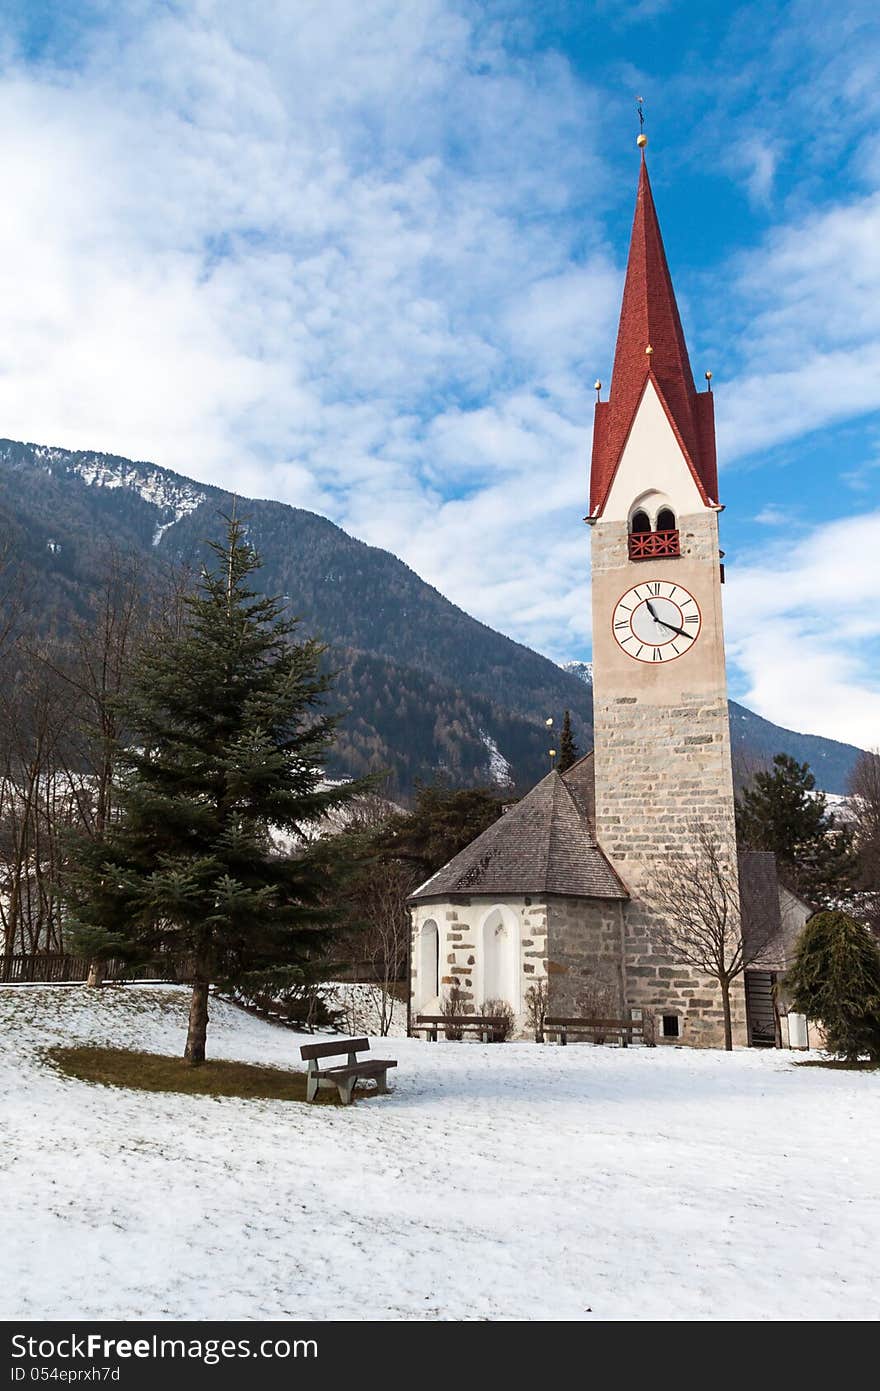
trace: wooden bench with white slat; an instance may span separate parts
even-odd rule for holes
[[[483,1044],[503,1040],[510,1021],[498,1016],[440,1015],[423,1015],[419,1014],[412,1028],[412,1033],[417,1034],[423,1031],[429,1041],[438,1042],[438,1032],[443,1032],[447,1038],[455,1038],[457,1032],[459,1039],[464,1032],[471,1031],[478,1033]]]
[[[623,1048],[635,1041],[644,1040],[644,1024],[643,1020],[547,1017],[544,1021],[543,1033],[548,1036],[557,1036],[560,1045],[565,1046],[568,1042],[569,1034],[601,1044],[608,1040],[616,1040]]]
[[[357,1080],[376,1079],[378,1093],[384,1094],[388,1093],[387,1070],[398,1065],[396,1060],[369,1058],[359,1060],[357,1053],[369,1050],[369,1041],[365,1037],[325,1043],[303,1045],[300,1050],[302,1059],[308,1062],[306,1099],[309,1103],[315,1100],[320,1089],[337,1089],[340,1101],[344,1104],[350,1104]],[[328,1067],[319,1067],[319,1059],[339,1057],[347,1055],[347,1064]]]

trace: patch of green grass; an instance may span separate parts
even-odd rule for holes
[[[219,1059],[206,1061],[202,1066],[192,1067],[181,1058],[98,1046],[57,1047],[46,1049],[45,1057],[62,1073],[80,1081],[156,1093],[169,1092],[191,1095],[306,1102],[306,1073]],[[336,1090],[324,1089],[317,1094],[320,1104],[339,1104]]]
[[[819,1059],[813,1060],[794,1061],[794,1065],[800,1067],[810,1067],[840,1070],[867,1071],[880,1071],[880,1063],[867,1060],[850,1061],[843,1059]]]

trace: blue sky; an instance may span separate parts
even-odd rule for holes
[[[259,7],[205,0],[31,4],[0,3],[0,118],[5,194],[0,246],[4,331],[0,338],[0,432],[13,437],[147,458],[190,475],[317,510],[364,539],[391,549],[466,610],[558,660],[590,656],[588,535],[583,523],[595,377],[608,383],[637,173],[635,95],[645,95],[652,181],[696,374],[714,371],[728,569],[725,603],[731,693],[776,722],[873,746],[880,744],[880,181],[880,24],[870,3],[558,3],[445,0],[264,0]]]

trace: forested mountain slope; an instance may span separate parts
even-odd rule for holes
[[[317,514],[269,500],[239,500],[237,505],[264,560],[262,581],[268,591],[283,595],[306,629],[330,644],[329,664],[339,671],[338,697],[349,712],[341,730],[335,773],[358,773],[384,767],[392,770],[391,794],[408,797],[415,780],[445,774],[458,785],[491,781],[525,790],[547,769],[545,717],[571,710],[576,740],[583,749],[592,743],[592,690],[582,671],[565,669],[470,617],[388,552],[362,543]],[[169,562],[197,565],[204,556],[204,542],[222,532],[221,515],[233,506],[229,494],[153,465],[104,454],[0,440],[0,535],[28,606],[29,621],[38,631],[63,635],[74,615],[86,615],[106,568],[109,547],[136,553],[146,571],[167,569]],[[759,758],[782,749],[802,758],[805,738],[821,785],[842,791],[856,751],[845,745],[781,730],[734,706],[734,742]]]

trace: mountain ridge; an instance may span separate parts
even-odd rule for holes
[[[267,591],[283,596],[292,614],[330,646],[329,662],[340,670],[338,693],[351,712],[342,728],[334,772],[359,773],[391,767],[395,795],[409,796],[416,780],[446,774],[455,783],[491,782],[525,791],[548,769],[546,718],[570,709],[576,740],[583,750],[592,745],[592,691],[572,662],[563,667],[468,615],[393,554],[355,538],[321,515],[269,499],[239,499],[251,538],[265,562],[260,581]],[[99,581],[101,546],[108,544],[137,551],[146,567],[197,560],[205,542],[222,533],[221,513],[230,509],[233,496],[215,485],[204,484],[155,464],[95,450],[73,450],[0,439],[0,524],[28,581],[47,630],[63,631],[71,613],[84,614]],[[857,750],[851,746],[786,731],[732,703],[734,744],[763,758],[782,749],[795,754],[806,739],[815,754],[814,771],[829,791],[842,791]]]
[[[729,703],[732,754],[741,777],[758,765],[769,762],[777,752],[787,752],[802,762],[809,763],[820,787],[832,793],[846,792],[845,785],[825,786],[822,780],[823,770],[835,784],[841,782],[840,767],[848,774],[852,759],[861,751],[842,742],[825,737],[784,729],[731,699]],[[592,663],[571,661],[564,664],[565,669],[592,687]],[[781,735],[787,740],[785,748],[778,742]]]

